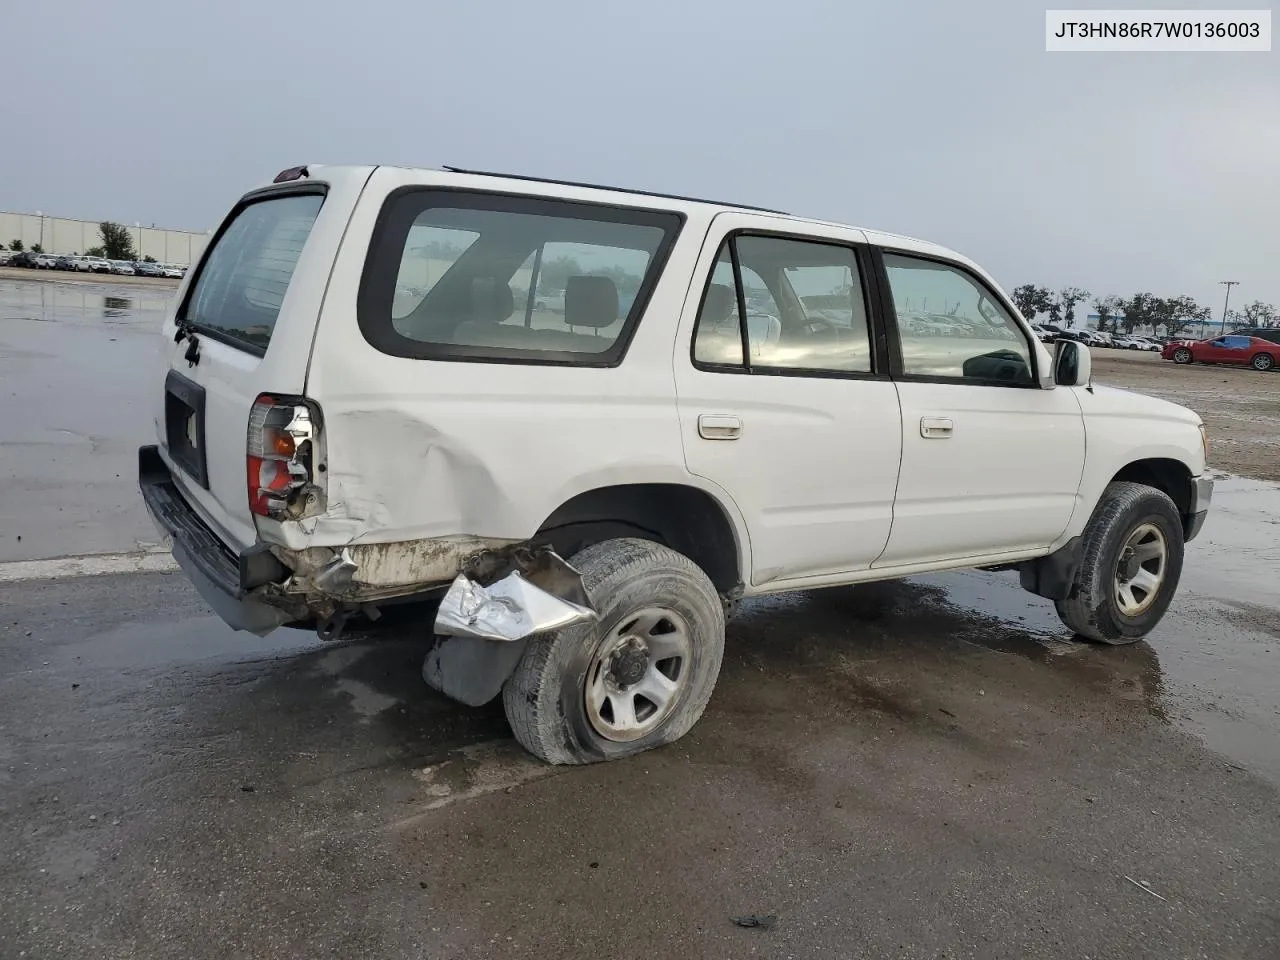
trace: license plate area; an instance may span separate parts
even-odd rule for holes
[[[205,389],[176,371],[169,371],[165,384],[165,428],[166,442],[171,459],[203,488],[208,489],[207,467],[204,430],[205,420]]]

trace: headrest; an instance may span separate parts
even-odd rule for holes
[[[734,289],[730,285],[712,283],[708,289],[703,309],[703,314],[710,323],[720,324],[727,320],[734,311],[736,306],[736,297]]]
[[[492,323],[500,323],[510,317],[514,309],[514,295],[509,285],[496,278],[490,277],[480,277],[472,280],[471,291],[470,317],[473,322]]]
[[[565,323],[571,327],[604,328],[618,320],[619,300],[617,287],[611,278],[600,276],[570,276],[567,281],[565,291]]]

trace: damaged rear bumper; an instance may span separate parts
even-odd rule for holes
[[[139,451],[139,486],[148,511],[171,547],[174,558],[205,601],[232,628],[262,635],[297,618],[300,611],[283,606],[265,603],[253,592],[286,578],[289,572],[265,545],[258,545],[241,552],[234,551],[219,538],[182,496],[156,446],[142,446]]]
[[[457,639],[510,642],[595,617],[578,572],[547,547],[533,548],[519,541],[496,541],[465,536],[417,541],[292,550],[262,542],[239,552],[232,548],[204,521],[178,487],[156,445],[139,449],[139,484],[143,499],[178,563],[207,604],[232,628],[263,635],[284,624],[314,621],[324,639],[337,639],[347,618],[358,611],[376,619],[379,602],[444,596],[434,628],[437,634]]]

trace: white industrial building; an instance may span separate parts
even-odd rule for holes
[[[58,255],[83,254],[90,248],[102,245],[99,222],[48,216],[41,212],[31,213],[0,212],[0,246],[8,248],[12,240],[19,240],[28,251],[37,243],[47,253]],[[159,262],[185,266],[193,263],[209,240],[209,233],[166,229],[123,223],[133,237],[139,260],[149,256]]]

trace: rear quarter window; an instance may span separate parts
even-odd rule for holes
[[[381,211],[362,278],[357,319],[365,338],[378,350],[396,356],[424,359],[612,366],[620,362],[683,221],[679,213],[535,197],[427,188],[406,188],[392,194]]]
[[[274,331],[284,297],[302,251],[325,199],[321,192],[259,198],[243,205],[214,239],[179,316],[196,329],[254,352],[265,352]]]

